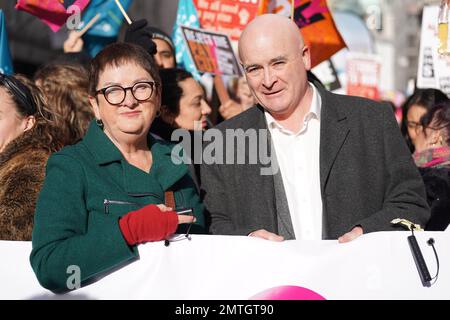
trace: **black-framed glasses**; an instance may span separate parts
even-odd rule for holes
[[[412,130],[416,130],[421,129],[422,126],[421,123],[413,121],[406,121],[407,127]]]
[[[132,86],[127,87],[123,87],[119,85],[114,85],[110,86],[100,89],[95,92],[96,96],[101,92],[109,104],[114,105],[119,105],[125,100],[126,96],[126,91],[130,90],[133,96],[137,101],[142,102],[146,101],[152,97],[153,93],[159,85],[159,83],[154,81],[141,81],[136,83]]]

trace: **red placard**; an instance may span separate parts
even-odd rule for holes
[[[380,97],[379,88],[381,64],[377,56],[362,54],[349,54],[347,62],[347,94],[350,95],[364,97],[375,100],[379,100]]]
[[[259,4],[259,0],[194,0],[194,3],[197,9],[202,29],[211,30],[228,35],[233,40],[238,40],[243,29],[258,13]]]

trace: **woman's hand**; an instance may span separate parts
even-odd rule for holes
[[[190,223],[195,222],[195,216],[179,215],[169,207],[167,207],[163,204],[155,205],[154,203],[137,210],[129,212],[119,219],[119,226],[124,238],[129,245],[133,245],[153,241],[160,241],[175,233],[178,225],[184,223]]]

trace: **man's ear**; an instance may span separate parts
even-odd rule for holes
[[[99,108],[98,101],[97,97],[89,96],[89,101],[94,112],[95,118],[100,120],[101,118]]]
[[[306,70],[309,71],[311,68],[311,63],[310,50],[308,46],[306,45],[304,45],[302,49],[302,59]]]
[[[35,117],[31,115],[32,116],[27,116],[24,120],[24,127],[23,131],[25,132],[33,128],[36,122],[36,121]]]

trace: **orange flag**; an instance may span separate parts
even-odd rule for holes
[[[294,4],[294,21],[300,29],[306,44],[310,47],[312,68],[321,62],[330,58],[333,54],[346,47],[345,43],[335,25],[331,14],[327,6],[326,0],[262,0],[260,4],[260,13],[278,13],[290,16],[292,12],[292,1]]]

